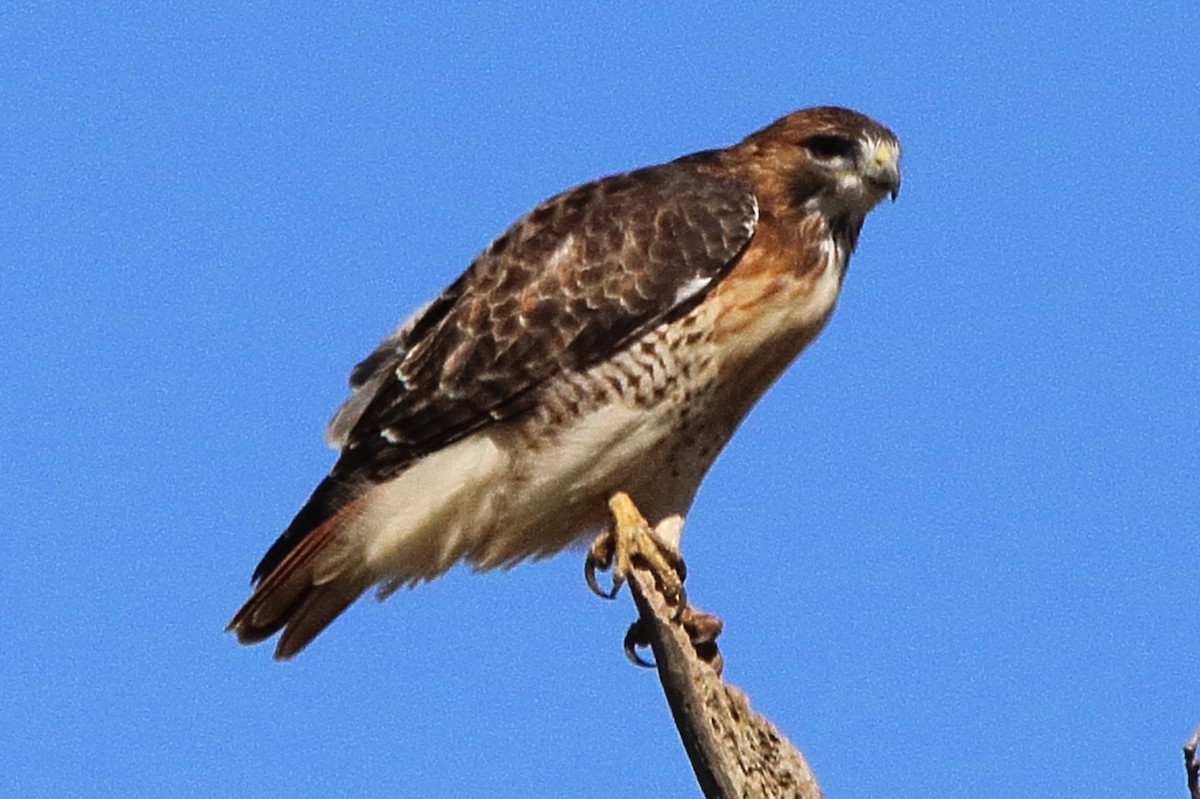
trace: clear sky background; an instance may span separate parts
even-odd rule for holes
[[[869,218],[831,326],[750,415],[702,488],[684,534],[692,598],[725,619],[726,674],[805,751],[830,797],[1185,796],[1180,746],[1199,719],[1200,238],[1196,221],[1200,118],[1200,7],[1193,2],[1006,5],[870,2],[635,11],[592,5],[359,4],[330,10],[215,4],[203,11],[86,3],[0,9],[0,483],[5,510],[0,550],[0,793],[6,796],[686,796],[698,793],[654,674],[626,664],[620,645],[633,605],[595,599],[583,585],[580,552],[482,577],[463,570],[382,604],[361,601],[291,664],[272,663],[269,647],[241,648],[222,628],[247,593],[250,570],[334,460],[320,438],[352,367],[399,318],[447,284],[493,236],[540,199],[581,181],[734,141],[796,107],[836,102],[889,124],[904,142],[904,192]]]

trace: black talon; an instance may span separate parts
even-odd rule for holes
[[[620,588],[623,582],[614,575],[613,584],[610,591],[605,591],[600,585],[596,577],[596,571],[597,565],[590,557],[585,560],[585,581],[594,594],[602,598],[609,599],[615,599]]]
[[[639,619],[631,624],[625,636],[623,644],[626,657],[635,665],[645,668],[656,668],[655,664],[642,658],[637,651],[637,647],[649,645],[641,619]]]

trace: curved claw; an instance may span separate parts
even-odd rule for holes
[[[586,554],[584,563],[585,579],[590,589],[593,593],[602,598],[609,599],[615,598],[624,579],[616,565],[616,547],[615,534],[611,531],[607,531],[597,537],[591,544]],[[612,569],[613,579],[611,590],[606,591],[600,586],[596,578],[596,569],[605,570]]]
[[[631,624],[624,638],[623,647],[627,658],[635,665],[645,668],[656,668],[655,663],[646,660],[637,653],[637,647],[650,645],[640,619]]]
[[[609,591],[605,591],[600,585],[596,577],[596,571],[598,564],[593,558],[589,557],[585,559],[584,569],[585,571],[585,580],[588,586],[593,593],[602,598],[609,599],[615,599],[623,582],[614,575],[612,587]],[[608,568],[602,565],[601,568]]]

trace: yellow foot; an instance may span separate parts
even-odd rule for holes
[[[626,493],[618,492],[608,502],[614,518],[613,526],[596,538],[590,547],[585,562],[585,577],[590,588],[599,596],[614,599],[620,588],[628,578],[635,559],[654,574],[657,586],[671,605],[680,608],[687,607],[683,584],[686,575],[686,569],[678,547],[678,539],[683,520],[677,516],[668,517],[653,530]],[[596,569],[612,571],[612,588],[606,592],[596,581]]]
[[[585,577],[590,588],[601,597],[612,599],[628,579],[634,564],[654,574],[656,587],[672,609],[672,621],[682,627],[699,657],[720,673],[722,662],[715,640],[723,628],[719,617],[702,612],[688,604],[683,584],[686,577],[686,569],[678,547],[683,521],[679,516],[668,517],[652,529],[627,494],[617,493],[610,499],[609,506],[614,518],[614,525],[592,543],[585,560]],[[642,618],[630,625],[624,641],[625,654],[635,664],[651,668],[655,665],[641,657],[637,650],[650,645],[650,623]],[[612,588],[606,592],[596,581],[596,569],[612,571]]]

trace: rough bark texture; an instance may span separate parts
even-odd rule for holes
[[[705,797],[712,799],[752,798],[759,799],[821,799],[822,793],[802,754],[764,717],[752,710],[745,693],[721,680],[718,657],[706,662],[697,652],[679,615],[657,588],[654,575],[635,561],[628,581],[640,614],[641,637],[649,640],[662,685],[684,745]]]

